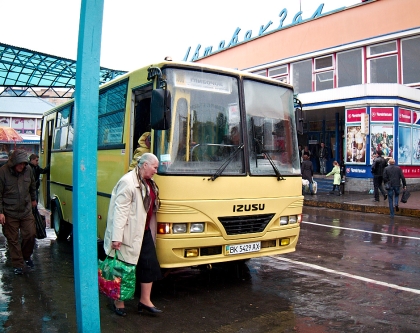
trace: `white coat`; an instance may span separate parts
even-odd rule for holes
[[[146,192],[144,185],[140,187],[135,170],[132,170],[124,175],[117,183],[112,192],[107,221],[107,225],[104,238],[104,247],[105,253],[113,257],[115,256],[115,252],[112,248],[112,241],[117,241],[122,242],[120,250],[122,258],[118,257],[121,260],[130,264],[137,264],[141,249],[147,215],[147,213],[144,207],[140,188],[143,192],[143,197]],[[154,240],[156,235],[156,214],[153,214],[150,224],[150,228]]]

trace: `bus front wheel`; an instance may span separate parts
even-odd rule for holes
[[[54,204],[52,208],[52,219],[53,225],[57,238],[58,241],[62,241],[67,240],[70,235],[72,231],[72,225],[62,219],[62,215],[59,207],[55,204]]]

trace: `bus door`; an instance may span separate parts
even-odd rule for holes
[[[44,118],[42,126],[42,139],[40,155],[43,160],[42,167],[44,168],[49,165],[51,165],[51,152],[53,137],[53,131],[55,119],[48,119]],[[48,173],[42,175],[42,179],[40,188],[39,199],[40,203],[43,204],[46,209],[51,209],[50,196],[50,188],[49,184],[50,180],[50,172],[46,172]]]
[[[130,161],[134,153],[139,144],[138,141],[143,134],[151,131],[150,124],[150,113],[151,97],[152,85],[148,83],[148,85],[140,88],[133,91],[133,95],[135,96],[134,105],[134,112],[132,126],[132,148],[130,154]]]

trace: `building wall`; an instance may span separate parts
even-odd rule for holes
[[[387,34],[420,26],[420,0],[377,0],[359,4],[319,18],[277,31],[213,54],[195,61],[209,64],[232,68],[243,69],[319,50]]]
[[[369,110],[373,107],[409,108],[415,114],[419,113],[420,107],[419,90],[401,85],[402,58],[399,39],[418,35],[420,26],[420,0],[372,0],[292,26],[287,27],[223,50],[195,61],[196,62],[251,71],[260,73],[260,69],[272,68],[278,65],[289,65],[289,82],[295,84],[291,78],[291,64],[304,59],[313,59],[319,56],[330,55],[340,51],[363,48],[363,72],[365,76],[360,84],[321,91],[313,91],[298,95],[304,105],[304,109],[311,114],[312,122],[331,121],[338,115],[343,128],[334,137],[336,144],[335,151],[340,153],[339,160],[346,149],[346,139],[340,140],[340,136],[345,137],[345,129],[344,118],[346,110],[353,107],[360,107]],[[368,46],[390,40],[397,41],[398,67],[398,81],[376,81],[380,83],[391,83],[395,85],[381,85],[382,88],[389,87],[389,95],[396,99],[390,99],[387,92],[382,90],[373,97],[365,93],[372,86],[369,79],[366,54]],[[355,168],[361,174],[348,177],[347,190],[354,191],[368,191],[372,187],[366,180],[371,177],[370,167],[371,159],[368,153],[363,161],[346,161],[346,165]],[[419,186],[420,182],[419,164],[417,160],[412,163],[406,163],[403,167],[409,178],[408,182],[413,186]],[[398,116],[392,123],[395,140],[395,150],[391,155],[398,161]],[[364,148],[367,152],[371,149],[369,133]],[[401,90],[407,90],[413,97],[407,100]],[[418,133],[418,123],[409,126],[412,131]],[[337,80],[337,65],[334,65],[334,79]],[[418,82],[413,82],[412,87],[418,87]],[[343,98],[338,98],[339,93],[344,93]],[[370,120],[369,126],[376,124]],[[310,137],[303,136],[311,142]],[[363,89],[357,94],[357,89]]]

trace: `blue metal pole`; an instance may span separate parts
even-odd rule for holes
[[[97,271],[98,264],[97,253],[97,159],[98,96],[100,67],[100,51],[104,0],[82,0],[80,17],[77,58],[74,123],[73,196],[73,214],[74,218],[73,231],[74,254],[75,295],[78,332],[86,332],[93,333],[100,332],[99,297]]]

